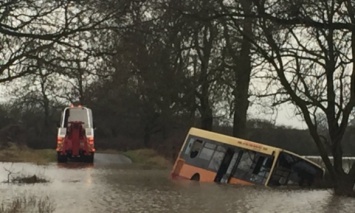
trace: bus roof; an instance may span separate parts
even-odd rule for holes
[[[209,131],[196,128],[192,127],[193,128],[190,128],[189,134],[209,139],[233,146],[236,146],[251,150],[253,150],[267,154],[273,154],[273,152],[278,152],[282,151],[282,149],[259,143],[246,140],[222,134]]]

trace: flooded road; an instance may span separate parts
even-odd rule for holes
[[[131,159],[123,155],[116,154],[96,153],[95,154],[95,165],[110,165],[115,164],[117,165],[128,164],[132,163]]]
[[[242,213],[249,212],[296,212],[309,213],[330,212],[354,212],[355,206],[355,199],[333,196],[331,190],[298,190],[272,189],[261,187],[247,187],[195,182],[180,180],[170,180],[168,170],[146,170],[138,168],[124,160],[119,163],[109,163],[112,161],[103,159],[91,166],[79,163],[71,163],[60,165],[55,163],[44,166],[24,163],[0,163],[0,180],[7,180],[7,173],[3,168],[24,174],[44,176],[50,183],[28,185],[0,184],[1,198],[2,203],[7,203],[19,196],[36,196],[40,197],[47,196],[53,201],[56,213],[81,212],[85,213],[98,212],[106,213],[127,212],[190,212],[238,212]]]

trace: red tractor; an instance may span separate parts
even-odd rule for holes
[[[74,159],[90,163],[93,163],[95,150],[94,145],[94,132],[92,116],[92,112],[89,108],[81,106],[82,105],[74,106],[73,105],[64,109],[61,120],[58,130],[57,145],[56,152],[57,150],[57,159],[58,163],[63,163],[68,161],[68,159]]]

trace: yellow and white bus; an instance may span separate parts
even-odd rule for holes
[[[324,170],[318,165],[313,162],[287,150],[225,135],[195,128],[191,128],[176,160],[171,173],[172,177],[177,177],[204,182],[213,182],[234,184],[275,186],[286,185],[311,186],[323,178]]]

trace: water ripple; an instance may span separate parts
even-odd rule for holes
[[[184,181],[170,180],[169,171],[155,170],[142,170],[117,166],[89,166],[81,165],[59,166],[55,164],[44,166],[20,163],[13,164],[12,169],[30,174],[39,172],[51,181],[46,184],[20,185],[0,184],[0,191],[7,196],[2,198],[2,202],[7,203],[16,197],[26,195],[47,196],[54,200],[56,208],[55,213],[74,212],[82,213],[99,212],[133,212],[137,213],[164,212],[207,212],[260,213],[273,213],[284,212],[288,213],[353,212],[355,205],[355,199],[334,196],[330,190],[303,190],[273,189],[255,186],[251,187]],[[0,172],[0,180],[7,180],[6,172]],[[4,163],[0,166],[7,168],[11,165]]]

